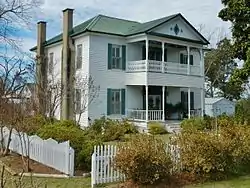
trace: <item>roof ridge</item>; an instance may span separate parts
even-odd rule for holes
[[[87,25],[85,29],[87,29],[91,30],[91,27],[92,29],[99,20],[101,15],[100,14],[92,18],[91,22]]]
[[[166,16],[156,19],[155,19],[141,23],[144,24],[152,22],[159,21],[159,20],[167,18],[176,16],[182,13],[175,13],[177,14],[173,14]]]
[[[141,24],[142,23],[137,21],[131,20],[130,20],[122,18],[114,17],[101,14],[98,14],[101,16],[112,19],[120,20],[130,22]]]

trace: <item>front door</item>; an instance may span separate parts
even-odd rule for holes
[[[161,95],[149,95],[148,98],[149,110],[161,110]]]

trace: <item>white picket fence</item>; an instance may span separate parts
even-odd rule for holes
[[[13,128],[11,136],[11,141],[9,147],[10,151],[17,153],[24,156],[29,156],[29,158],[40,163],[53,168],[67,175],[72,176],[74,175],[74,149],[70,147],[69,141],[64,142],[60,143],[52,139],[43,140],[39,136],[35,135],[29,136],[26,133],[18,132]],[[7,147],[7,141],[10,134],[10,130],[6,127],[4,127],[3,130],[4,147]],[[1,140],[1,134],[0,137]]]
[[[97,185],[100,184],[111,183],[116,182],[120,182],[125,180],[125,178],[124,174],[123,174],[118,171],[114,170],[112,162],[117,152],[117,146],[115,145],[104,145],[100,146],[96,146],[94,147],[94,151],[92,155],[92,159],[91,178],[91,184],[92,188]],[[180,154],[179,149],[177,146],[173,145],[167,145],[166,151],[171,153],[171,158],[174,164],[172,171],[180,170],[181,166],[180,165]]]

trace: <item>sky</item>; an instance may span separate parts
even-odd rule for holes
[[[200,25],[204,25],[203,32],[205,38],[210,32],[217,31],[221,31],[230,37],[230,24],[221,20],[221,19],[217,17],[218,13],[223,7],[220,0],[206,0],[208,1],[197,0],[126,0],[121,1],[115,0],[90,0],[86,1],[80,0],[45,0],[40,11],[38,11],[33,24],[29,29],[30,30],[19,28],[18,37],[22,39],[23,49],[24,51],[28,51],[32,47],[36,45],[36,22],[41,21],[47,21],[47,39],[51,38],[62,31],[62,10],[66,8],[74,8],[74,25],[81,23],[90,18],[98,14],[103,14],[108,16],[112,16],[144,22],[173,14],[180,13],[193,25],[198,29]],[[216,41],[215,37],[212,41]]]

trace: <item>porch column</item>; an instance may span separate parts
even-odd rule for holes
[[[146,94],[146,122],[148,122],[148,85],[145,86]]]
[[[148,72],[148,61],[149,47],[149,41],[147,37],[146,40],[146,72]]]
[[[200,48],[200,75],[203,76],[204,74],[203,65],[204,67],[204,61],[203,50],[204,49]]]
[[[205,116],[204,115],[204,90],[205,89],[201,88],[201,117]]]
[[[162,86],[162,114],[163,112],[162,117],[162,121],[165,121],[165,86]]]
[[[190,75],[190,48],[191,47],[187,46],[187,57],[188,55],[187,62],[187,74]]]
[[[162,73],[166,72],[164,70],[164,66],[165,58],[164,60],[165,54],[165,44],[166,43],[162,42]]]
[[[190,95],[191,91],[190,92],[190,88],[188,88],[188,117],[190,120],[191,116],[191,108],[190,101],[191,103],[190,97],[191,99]]]

